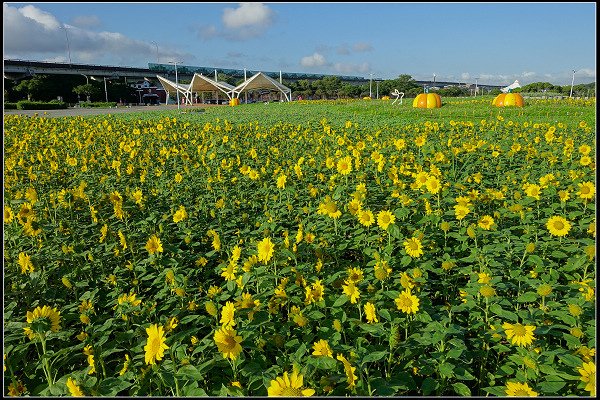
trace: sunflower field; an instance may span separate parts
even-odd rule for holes
[[[496,108],[486,98],[448,101],[439,109],[422,110],[381,101],[307,101],[208,108],[204,113],[167,111],[134,114],[52,118],[4,115],[4,391],[5,395],[66,396],[542,396],[595,395],[596,263],[595,165],[596,135],[595,100],[529,100],[524,108]]]

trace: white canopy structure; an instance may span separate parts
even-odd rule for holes
[[[218,82],[203,75],[195,73],[190,84],[177,84],[161,76],[156,75],[163,87],[169,94],[178,91],[183,97],[186,103],[191,105],[192,101],[193,93],[210,91],[211,92],[221,92],[225,94],[228,99],[238,98],[241,93],[259,89],[265,89],[279,91],[285,96],[286,101],[291,101],[291,89],[261,72],[259,72],[246,80],[241,84],[235,87],[225,82]]]
[[[515,82],[506,87],[499,89],[502,91],[500,92],[506,93],[510,92],[513,89],[520,88],[521,86],[518,80],[515,80]]]
[[[188,99],[188,95],[190,84],[177,84],[163,77],[156,75],[159,81],[167,93],[166,100],[167,105],[169,97],[172,92],[178,92],[183,95],[187,103]]]
[[[279,82],[261,72],[259,72],[254,75],[241,84],[236,87],[232,90],[232,97],[237,97],[238,99],[241,93],[251,90],[262,89],[267,89],[280,91],[285,97],[287,102],[291,101],[291,89]]]

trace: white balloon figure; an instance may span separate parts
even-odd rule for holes
[[[396,96],[396,98],[392,103],[392,105],[396,103],[399,99],[400,101],[399,105],[400,104],[401,105],[403,100],[404,94],[404,92],[399,92],[398,89],[394,89],[394,92],[390,94]]]

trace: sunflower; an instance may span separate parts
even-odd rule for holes
[[[21,252],[19,253],[18,262],[19,266],[20,264],[21,270],[21,274],[25,274],[34,272],[34,266],[30,260],[30,256],[25,253]]]
[[[184,206],[182,204],[173,216],[173,221],[176,223],[178,223],[186,219],[188,215]]]
[[[270,238],[265,238],[257,244],[258,256],[259,261],[263,261],[266,264],[272,258],[274,249],[274,245],[273,242],[271,242]]]
[[[343,282],[346,283],[342,286],[343,288],[343,293],[347,295],[350,299],[352,304],[355,304],[360,296],[360,292],[354,281],[346,280]]]
[[[454,206],[455,211],[455,215],[456,219],[460,221],[460,220],[464,219],[466,215],[470,212],[470,209],[468,207],[460,205],[455,205],[457,206]]]
[[[160,240],[156,235],[152,235],[148,240],[145,247],[150,254],[154,254],[158,252],[163,252],[163,249],[162,244]]]
[[[235,325],[236,324],[234,319],[235,307],[233,302],[232,302],[227,301],[221,312],[221,318],[220,323],[221,323],[223,327],[231,327]]]
[[[333,358],[333,353],[330,347],[329,346],[328,341],[322,339],[317,342],[313,342],[313,348],[314,350],[312,354],[316,356],[324,356]]]
[[[374,222],[374,217],[373,213],[369,210],[359,210],[357,215],[358,215],[359,222],[364,226],[368,227],[372,225]]]
[[[270,386],[268,388],[268,396],[285,397],[295,397],[312,396],[315,392],[315,390],[309,388],[305,389],[302,388],[303,384],[303,375],[300,374],[295,367],[292,374],[288,375],[287,371],[283,373],[283,377],[278,377],[270,382]]]
[[[546,225],[551,235],[555,236],[559,236],[561,237],[567,235],[571,228],[571,224],[564,217],[558,216],[553,216],[549,218],[549,219]]]
[[[586,383],[585,390],[589,391],[591,396],[595,396],[596,392],[596,370],[594,362],[590,360],[590,362],[582,364],[582,368],[579,368],[578,371],[581,375],[580,380]]]
[[[406,253],[410,256],[414,258],[418,258],[419,257],[423,254],[423,250],[421,242],[418,237],[413,237],[409,239],[408,239],[403,242]]]
[[[419,299],[415,296],[410,293],[410,290],[406,289],[406,290],[399,294],[399,297],[395,301],[397,308],[405,313],[409,314],[413,313],[413,314],[417,312],[419,307]]]
[[[538,394],[529,387],[527,383],[511,382],[507,382],[505,392],[507,396],[531,397],[536,397]]]
[[[238,357],[242,350],[242,348],[240,344],[243,340],[241,336],[237,335],[237,332],[233,329],[225,326],[216,331],[213,338],[217,346],[219,351],[222,353],[224,358],[228,358],[234,360]]]
[[[351,157],[347,156],[348,157],[341,158],[337,163],[337,171],[342,175],[348,175],[352,170],[352,161]]]
[[[14,214],[11,207],[7,205],[5,205],[4,210],[4,223],[8,224],[12,222],[14,218]]]
[[[518,346],[526,346],[532,343],[535,339],[534,332],[536,328],[535,326],[527,325],[523,325],[519,323],[512,324],[505,322],[502,326],[507,336],[511,343]]]
[[[433,194],[437,194],[440,191],[441,187],[439,179],[434,176],[429,176],[426,182],[426,187],[429,192]]]
[[[348,281],[354,282],[357,283],[363,280],[363,275],[364,275],[363,271],[359,268],[348,268],[347,271],[348,277]]]
[[[389,226],[395,222],[395,217],[390,211],[386,210],[384,211],[380,211],[377,216],[377,222],[379,227],[385,230],[387,230]]]
[[[356,367],[352,367],[350,363],[342,354],[338,354],[337,359],[342,362],[344,366],[344,370],[347,377],[347,381],[349,385],[348,388],[353,388],[355,385],[356,380],[358,379],[356,375],[355,374]]]
[[[375,323],[379,322],[378,318],[377,317],[375,305],[369,302],[368,302],[364,305],[364,309],[366,316],[367,322],[370,323]]]
[[[540,195],[541,189],[539,185],[533,184],[528,184],[525,190],[526,195],[530,197],[537,199],[535,200],[540,200]]]
[[[485,215],[479,219],[478,224],[482,229],[486,230],[490,230],[491,228],[494,224],[495,223],[493,217],[492,217],[488,215]]]
[[[52,309],[46,305],[42,307],[36,307],[33,312],[28,311],[26,315],[26,322],[31,325],[23,329],[25,333],[31,341],[37,336],[42,336],[49,330],[53,332],[58,332],[60,329],[60,312],[55,308]]]
[[[83,397],[84,395],[82,391],[77,384],[75,380],[70,377],[67,380],[66,385],[68,388],[71,396],[76,397]]]
[[[278,189],[285,189],[285,183],[286,185],[287,176],[284,174],[282,174],[278,176],[277,180],[277,184],[276,184]]]
[[[163,327],[156,324],[152,324],[146,330],[148,337],[146,346],[144,347],[145,353],[145,363],[151,365],[156,363],[156,361],[160,361],[164,356],[164,351],[170,347],[166,345],[164,334]]]
[[[583,199],[588,200],[593,198],[595,194],[595,185],[591,182],[585,182],[579,184],[579,191],[578,193],[579,197]]]

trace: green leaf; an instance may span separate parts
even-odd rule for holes
[[[177,372],[177,374],[183,376],[183,377],[187,377],[193,380],[198,381],[203,379],[203,376],[199,370],[195,367],[191,365],[183,365]]]
[[[539,383],[539,387],[545,396],[546,395],[557,394],[558,391],[563,388],[566,384],[567,383],[563,381],[559,378],[555,376],[554,376],[552,380],[548,380],[549,376],[544,382]]]
[[[346,303],[349,299],[349,298],[347,295],[343,294],[334,302],[335,303],[331,306],[335,308],[338,307],[339,307]]]
[[[445,378],[449,378],[453,376],[454,365],[446,362],[444,362],[438,366],[438,370],[439,370],[441,376]]]
[[[388,351],[380,351],[378,352],[373,352],[368,354],[363,358],[362,363],[362,364],[370,362],[376,362],[382,359],[388,355]]]
[[[537,299],[537,293],[533,292],[526,292],[522,294],[517,298],[517,302],[535,302]]]
[[[462,383],[458,382],[452,385],[456,393],[461,396],[467,396],[465,397],[471,396],[471,392],[468,386]]]
[[[118,378],[110,377],[99,382],[98,391],[99,395],[104,396],[115,396],[132,385],[132,383],[124,381]]]
[[[435,379],[428,377],[423,381],[421,388],[423,395],[427,396],[433,392],[439,387],[439,384]]]

